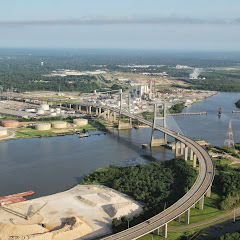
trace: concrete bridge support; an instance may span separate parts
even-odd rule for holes
[[[107,120],[110,121],[110,110],[107,110]]]
[[[163,119],[164,127],[166,127],[166,107],[164,103],[164,106],[163,117],[157,117],[157,106],[155,103],[154,108],[154,116],[153,120],[152,133],[150,146],[153,147],[161,146],[167,144],[167,134],[164,133],[164,138],[162,139],[154,139],[154,131],[156,123],[156,120],[159,119]]]
[[[92,112],[92,106],[89,106],[89,112],[88,112],[91,116]]]
[[[209,197],[211,197],[211,185],[206,193],[206,196]]]
[[[180,153],[183,157],[184,152],[185,144],[181,142],[181,146]]]
[[[167,238],[167,224],[165,224],[162,228],[162,234],[163,238]]]
[[[199,209],[202,210],[204,209],[204,196],[200,199],[199,204]]]
[[[107,120],[107,111],[108,110],[104,109],[104,114],[103,112],[104,116],[103,114],[104,118],[103,116],[104,120]]]
[[[188,209],[185,213],[185,224],[189,224],[190,222],[190,209]]]
[[[102,116],[101,115],[101,110],[102,112],[101,108],[98,108],[98,117]]]
[[[175,138],[176,143],[175,141],[175,157],[178,158],[176,157],[181,157],[182,156],[180,152],[179,154],[179,148],[180,146],[178,145],[182,144],[176,139]]]
[[[188,159],[188,148],[189,147],[185,146],[185,152],[184,156],[186,158],[184,158],[186,162]]]
[[[78,105],[78,111],[81,112],[81,105]]]
[[[113,114],[113,112],[110,112],[110,122],[111,122],[115,121],[112,119],[114,119]]]
[[[193,161],[193,168],[196,168],[197,161],[197,157],[195,153],[194,152]]]
[[[95,111],[97,116],[98,116],[98,109],[97,107]]]
[[[190,153],[190,160],[193,160],[193,150],[191,148]]]
[[[72,105],[73,104],[69,103],[69,109],[72,109]]]
[[[115,123],[116,119],[116,112],[113,112],[113,120]]]

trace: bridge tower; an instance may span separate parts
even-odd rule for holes
[[[122,130],[125,129],[132,129],[132,120],[133,119],[129,118],[129,123],[125,123],[121,122],[122,106],[122,98],[123,96],[122,89],[119,90],[120,96],[120,103],[119,114],[118,125],[118,129]],[[129,92],[128,97],[128,110],[130,114],[130,108],[131,96]]]
[[[156,120],[160,119],[163,120],[163,127],[166,128],[166,105],[164,102],[163,109],[163,115],[162,117],[158,117],[157,114],[157,106],[155,103],[154,108],[154,114],[152,130],[151,141],[151,147],[159,146],[167,144],[167,135],[168,134],[164,133],[164,138],[162,139],[155,139],[154,137],[154,133],[156,124]]]
[[[229,122],[229,126],[228,130],[224,144],[224,146],[226,146],[230,148],[235,148],[234,143],[233,135],[232,126],[232,119],[230,119]]]

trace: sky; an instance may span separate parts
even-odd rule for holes
[[[36,0],[0,0],[0,47],[5,48],[13,47],[32,48],[76,48],[129,49],[164,50],[218,51],[240,51],[240,0],[234,0],[144,0]]]

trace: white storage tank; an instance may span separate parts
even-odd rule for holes
[[[75,124],[78,126],[84,126],[88,124],[88,119],[74,119],[73,122]]]
[[[50,110],[49,109],[49,105],[47,104],[42,104],[41,103],[40,108],[46,111]]]
[[[31,113],[36,112],[36,109],[32,108],[31,108],[25,109],[26,112],[33,112]]]
[[[61,121],[55,121],[57,122],[52,122],[52,128],[66,128],[67,126],[67,122]]]
[[[38,109],[37,114],[41,115],[44,114],[44,110],[42,109]]]
[[[8,132],[7,129],[0,129],[0,137],[4,137],[8,136]]]
[[[42,131],[46,130],[50,130],[51,128],[51,124],[49,123],[38,123],[35,125],[35,129],[38,130]]]

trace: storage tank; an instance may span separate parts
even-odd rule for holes
[[[8,132],[7,129],[0,129],[0,137],[4,137],[8,136]]]
[[[42,131],[46,130],[50,130],[51,128],[51,124],[49,123],[38,123],[35,125],[35,129],[38,130]]]
[[[78,126],[84,126],[88,124],[88,119],[74,119],[73,122],[75,124]]]
[[[48,111],[49,109],[49,105],[47,104],[41,104],[40,107],[42,109],[45,111]]]
[[[50,116],[52,116],[52,117],[57,115],[57,113],[53,112],[52,113],[51,111]]]
[[[55,128],[66,128],[67,126],[67,122],[61,121],[55,121],[57,122],[52,122],[52,127]]]
[[[38,109],[37,114],[41,115],[44,114],[44,110],[42,109]]]
[[[29,108],[24,110],[27,112],[36,112],[36,109],[32,108]]]
[[[5,127],[18,127],[19,123],[17,120],[4,120],[6,121],[2,121],[2,126]]]
[[[61,109],[60,108],[56,108],[56,113],[59,114],[61,113]]]

